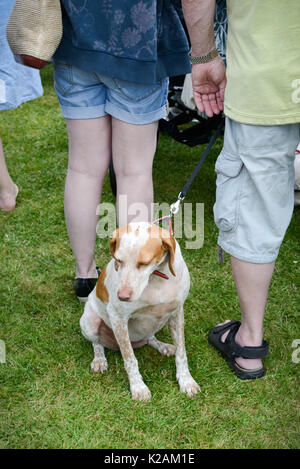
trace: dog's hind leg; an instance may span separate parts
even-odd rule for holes
[[[107,370],[108,366],[107,361],[105,357],[104,348],[100,341],[100,336],[99,331],[102,320],[93,310],[89,302],[89,300],[85,305],[84,313],[80,320],[80,325],[82,333],[86,339],[91,342],[94,350],[94,358],[91,364],[91,370],[95,373],[102,373]]]
[[[165,343],[160,341],[153,335],[153,336],[148,339],[147,344],[155,349],[160,353],[165,356],[174,356],[176,351],[176,349],[174,345]]]

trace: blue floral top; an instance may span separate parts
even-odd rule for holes
[[[100,73],[126,80],[143,83],[155,83],[165,77],[188,73],[190,69],[188,55],[189,45],[179,17],[181,13],[181,0],[61,0],[63,15],[64,32],[62,41],[55,55],[55,60],[60,60],[74,65],[86,70]]]

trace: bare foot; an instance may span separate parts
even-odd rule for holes
[[[18,188],[16,184],[14,184],[11,191],[6,190],[0,191],[0,209],[1,209],[8,212],[14,210],[16,205],[16,200],[18,193]]]
[[[248,370],[254,370],[259,369],[263,367],[262,360],[260,359],[246,359],[242,357],[237,357],[236,356],[235,361],[241,368]],[[251,343],[251,340],[244,341],[246,340],[243,336],[239,329],[236,335],[235,340],[237,344],[243,347],[244,346],[260,346],[262,342],[258,343]],[[221,340],[224,343],[228,334],[230,331],[228,330],[222,335]],[[222,325],[227,323],[231,321],[227,320],[223,323],[217,325]]]

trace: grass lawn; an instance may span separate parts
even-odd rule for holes
[[[265,322],[265,337],[270,343],[270,354],[265,360],[267,375],[261,380],[244,382],[236,378],[222,359],[207,343],[207,334],[211,327],[222,320],[241,317],[228,258],[221,266],[217,260],[217,232],[212,215],[215,187],[214,163],[222,144],[220,139],[190,190],[186,202],[205,202],[205,240],[202,250],[185,250],[185,240],[180,241],[191,276],[191,290],[185,305],[186,345],[191,373],[201,386],[202,392],[192,400],[180,393],[176,382],[174,358],[163,357],[151,348],[145,347],[136,351],[141,372],[152,393],[150,404],[131,401],[127,376],[120,353],[107,351],[109,370],[102,376],[91,375],[92,346],[81,335],[79,321],[83,308],[73,295],[74,260],[70,249],[65,226],[63,206],[64,181],[67,164],[67,140],[65,126],[53,89],[51,66],[42,71],[45,97],[23,105],[15,111],[0,112],[0,131],[10,172],[20,189],[17,208],[13,213],[0,213],[1,278],[0,291],[0,338],[6,343],[6,364],[0,364],[0,448],[184,448],[299,448],[299,365],[292,361],[292,341],[300,338],[299,321],[299,233],[300,211],[296,209],[278,259],[271,287]],[[199,158],[203,148],[198,146],[191,149],[163,135],[160,139],[154,166],[155,200],[173,202]],[[108,240],[97,239],[96,262],[102,268],[109,259]],[[114,201],[107,178],[103,193],[103,201]],[[157,337],[163,340],[170,340],[169,331],[165,329]]]

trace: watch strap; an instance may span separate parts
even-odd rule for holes
[[[205,63],[209,62],[219,55],[219,53],[217,49],[215,48],[207,54],[202,56],[196,57],[195,57],[190,54],[189,55],[191,64],[198,64]]]

